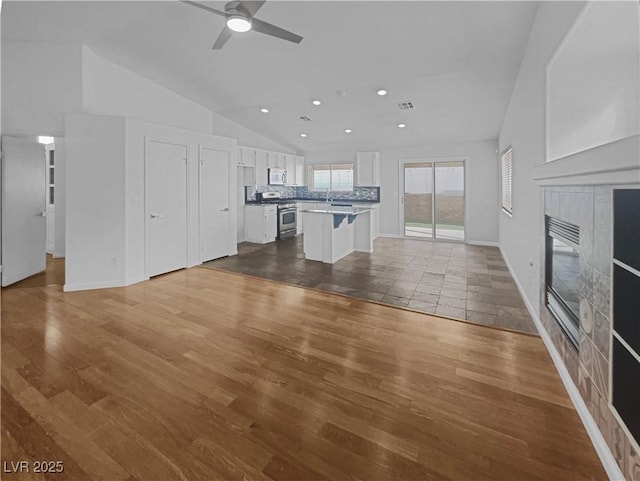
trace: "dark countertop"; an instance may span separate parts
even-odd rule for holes
[[[281,201],[300,202],[306,202],[329,203],[357,204],[379,204],[379,201],[363,200],[341,199],[334,199],[330,201],[326,201],[322,199],[298,198],[282,198]],[[249,201],[244,204],[261,204],[260,202],[254,201]]]

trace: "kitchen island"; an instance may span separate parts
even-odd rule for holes
[[[304,218],[304,237],[303,241],[305,257],[306,259],[330,263],[334,263],[343,257],[354,251],[373,253],[373,241],[371,217],[371,209],[361,207],[341,207],[333,206],[327,208],[302,210]]]

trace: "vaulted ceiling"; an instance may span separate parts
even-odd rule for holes
[[[363,150],[402,145],[494,139],[498,136],[536,11],[537,2],[507,1],[391,1],[267,1],[256,17],[301,35],[305,39],[298,45],[253,32],[234,35],[221,51],[210,50],[223,25],[225,19],[177,1],[109,2],[3,2],[2,38],[60,42],[81,42],[107,58],[249,128],[301,152],[347,149]],[[399,110],[397,103],[412,101],[415,109]],[[386,88],[390,93],[383,97],[376,95],[377,88]],[[218,9],[224,9],[224,2],[204,2]],[[321,99],[321,106],[312,106],[311,99]],[[269,114],[260,113],[260,107],[268,107]],[[397,128],[397,123],[406,123],[406,129]],[[311,122],[298,119],[305,114]]]

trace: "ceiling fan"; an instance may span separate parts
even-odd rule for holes
[[[221,49],[234,32],[245,32],[251,30],[295,43],[300,43],[303,37],[266,22],[256,19],[255,15],[265,2],[266,0],[257,1],[249,0],[236,0],[226,3],[224,12],[200,3],[189,0],[179,0],[184,3],[207,11],[222,16],[226,18],[226,25],[218,37],[212,48],[213,50]]]

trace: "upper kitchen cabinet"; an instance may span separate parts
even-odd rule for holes
[[[295,156],[291,154],[284,154],[285,161],[286,177],[286,185],[298,185],[298,182],[296,174],[295,163]]]
[[[249,147],[239,147],[238,151],[237,160],[237,165],[245,167],[256,167],[256,149]]]
[[[380,156],[379,152],[358,152],[356,160],[356,180],[355,184],[358,186],[380,186]]]
[[[261,186],[267,185],[268,183],[269,154],[273,153],[260,149],[256,149],[255,162],[255,181],[256,185]]]
[[[284,169],[285,167],[286,169],[286,155],[288,154],[280,153],[276,153],[275,155],[276,159],[276,163],[275,167]]]
[[[295,156],[295,178],[296,184],[294,185],[302,186],[306,185],[306,181],[304,163],[304,157],[300,156]]]
[[[277,155],[275,152],[269,151],[265,151],[266,155],[267,165],[268,168],[275,168],[279,167],[278,163],[277,162]]]

